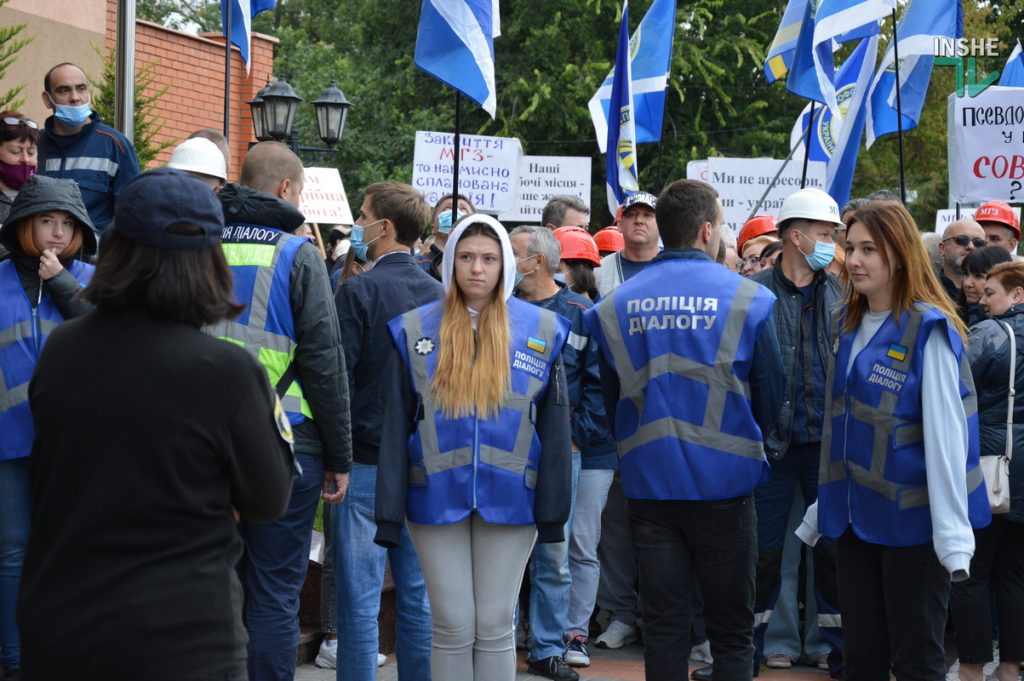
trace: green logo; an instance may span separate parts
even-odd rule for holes
[[[956,95],[963,98],[966,90],[967,97],[975,97],[997,81],[1000,75],[999,70],[989,73],[982,82],[977,82],[977,66],[975,57],[965,57],[937,56],[934,63],[939,66],[952,66],[956,68]]]

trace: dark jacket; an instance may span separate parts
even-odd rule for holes
[[[323,456],[326,470],[338,473],[348,472],[351,463],[352,451],[349,411],[350,407],[344,355],[335,308],[323,258],[311,241],[301,247],[295,257],[290,276],[290,303],[295,323],[297,346],[295,357],[296,375],[314,416],[294,428],[296,451]],[[305,221],[303,215],[290,204],[276,197],[240,185],[228,184],[220,193],[226,225],[244,223],[274,228],[291,233]]]
[[[22,219],[47,211],[61,211],[71,214],[77,221],[83,237],[81,250],[73,257],[62,261],[66,268],[72,259],[91,262],[97,254],[98,240],[94,228],[86,211],[79,188],[74,182],[36,175],[27,179],[0,228],[0,244],[8,251],[29,301],[34,305],[39,299],[41,283],[51,296],[64,318],[69,319],[82,315],[92,309],[92,304],[73,298],[82,288],[81,283],[66,269],[44,282],[39,278],[39,258],[25,254],[17,238],[16,227]]]
[[[344,345],[352,418],[353,459],[362,464],[377,465],[381,438],[381,423],[387,394],[390,387],[382,367],[401,362],[387,328],[390,320],[415,308],[441,298],[444,292],[441,284],[422,271],[409,253],[391,253],[377,261],[370,270],[343,283],[336,293],[335,304]]]
[[[798,355],[803,349],[797,345],[800,338],[803,309],[803,294],[783,273],[781,262],[777,261],[773,267],[753,275],[750,279],[764,286],[777,295],[777,301],[772,312],[780,350],[782,374],[785,382],[783,401],[765,440],[766,453],[772,458],[780,458],[789,447],[792,439],[792,427],[797,389],[806,390],[806,376],[797,376]],[[822,367],[827,369],[833,341],[830,337],[832,325],[832,313],[841,303],[843,294],[836,276],[820,270],[812,279],[816,335],[814,340],[804,338],[804,342],[812,342]],[[826,386],[823,381],[810,387],[810,394],[805,393],[805,402],[809,399],[808,408],[819,415],[824,412]],[[811,374],[810,367],[805,367],[804,375]]]
[[[39,130],[38,157],[39,172],[51,177],[71,179],[78,184],[93,224],[102,232],[113,220],[115,202],[123,188],[141,172],[133,145],[122,133],[102,123],[98,114],[94,112],[89,123],[73,135],[65,136],[54,133],[54,120],[52,116],[46,119],[44,129]]]
[[[600,349],[597,343],[592,339],[583,319],[583,311],[592,307],[593,303],[587,298],[573,292],[564,284],[559,282],[559,293],[549,298],[533,302],[566,318],[570,323],[569,337],[562,354],[571,409],[571,425],[573,441],[580,447],[582,469],[616,469],[618,461],[615,442],[611,435],[603,401],[599,364]]]
[[[6,219],[13,204],[14,200],[5,193],[0,190],[0,226],[2,226]],[[9,256],[9,249],[0,242],[0,261]]]
[[[439,282],[441,281],[441,266],[443,258],[443,250],[432,243],[428,253],[420,255],[416,262],[419,267],[426,273]]]
[[[784,381],[780,371],[779,345],[774,326],[767,324],[756,341],[754,356],[749,377],[752,414],[763,434],[768,431],[781,406],[781,400]],[[618,402],[620,398],[620,381],[614,369],[601,352],[600,359],[600,367],[605,408],[611,431],[614,436],[615,430],[614,419]],[[665,249],[652,260],[652,264],[669,259],[711,260],[707,254],[697,249],[687,248],[683,249]]]
[[[1009,336],[1001,322],[1005,322],[1013,328],[1016,340],[1015,396],[1013,418],[1013,435],[1014,441],[1010,471],[1011,511],[1006,517],[1016,522],[1024,522],[1024,306],[995,318],[982,321],[971,327],[968,342],[968,355],[977,393],[982,456],[1003,454],[1005,450],[1010,360]]]

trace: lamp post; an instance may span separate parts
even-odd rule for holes
[[[268,84],[249,102],[255,135],[259,141],[275,140],[289,144],[297,156],[302,152],[321,153],[330,153],[341,140],[351,105],[333,80],[313,103],[316,114],[318,133],[327,148],[301,146],[294,126],[295,116],[298,105],[302,100],[283,76],[279,76],[277,82]]]

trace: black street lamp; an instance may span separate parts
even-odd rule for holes
[[[297,106],[302,100],[283,76],[279,76],[277,82],[267,85],[249,102],[255,135],[259,141],[275,140],[288,143],[297,155],[301,152],[330,153],[342,137],[350,104],[333,79],[329,85],[313,103],[316,114],[318,134],[328,148],[300,146],[294,124]]]

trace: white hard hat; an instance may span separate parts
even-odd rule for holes
[[[208,139],[197,137],[185,141],[176,148],[167,167],[174,169],[202,174],[215,177],[227,181],[227,176],[225,158],[218,146]]]
[[[781,227],[787,220],[796,219],[803,219],[811,221],[820,221],[832,223],[838,226],[842,226],[839,208],[835,200],[827,193],[817,188],[809,187],[795,192],[785,199],[777,218],[777,222]]]

